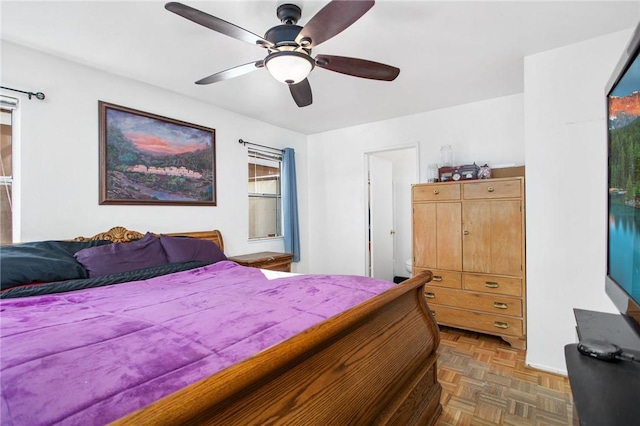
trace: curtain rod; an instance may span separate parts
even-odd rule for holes
[[[3,89],[18,92],[23,93],[28,95],[28,99],[31,99],[34,95],[37,99],[41,100],[45,99],[45,94],[41,92],[30,92],[11,88],[2,86],[0,86],[0,89]]]
[[[283,152],[285,152],[281,149],[279,149],[263,145],[257,144],[250,142],[242,140],[244,139],[239,139],[238,143],[245,145],[245,146],[248,145],[260,147],[268,149],[282,153]]]

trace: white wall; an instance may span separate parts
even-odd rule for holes
[[[294,269],[304,271],[307,236],[306,207],[306,136],[244,117],[162,89],[111,74],[3,41],[2,46],[2,85],[19,89],[45,92],[46,99],[41,101],[21,96],[18,149],[19,173],[16,177],[21,187],[19,222],[19,237],[21,241],[69,238],[79,235],[89,236],[118,224],[137,231],[172,232],[221,229],[225,243],[225,251],[229,255],[266,250],[283,251],[283,239],[248,243],[247,150],[237,140],[242,139],[274,147],[293,147],[296,151],[296,164],[298,176],[302,260]],[[104,101],[216,129],[217,206],[98,206],[98,100]],[[5,94],[15,96],[14,91]]]
[[[385,121],[312,135],[308,137],[309,171],[308,181],[310,194],[309,207],[310,272],[345,274],[365,274],[365,263],[366,237],[364,179],[365,173],[363,157],[365,152],[369,152],[419,144],[421,181],[427,181],[427,164],[438,162],[440,145],[451,144],[454,150],[456,163],[524,163],[523,95],[514,95]]]
[[[527,264],[528,344],[527,361],[530,365],[554,371],[566,372],[563,346],[576,341],[575,324],[572,308],[617,312],[603,290],[606,267],[606,180],[607,162],[605,85],[632,34],[630,30],[598,38],[525,58],[525,116],[527,219]]]

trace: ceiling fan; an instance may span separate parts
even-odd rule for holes
[[[367,60],[348,57],[318,54],[313,59],[310,54],[313,48],[343,31],[365,14],[375,4],[374,0],[333,0],[322,9],[303,27],[296,25],[301,16],[301,8],[294,4],[281,4],[277,9],[277,17],[283,23],[268,29],[263,37],[216,17],[178,2],[169,2],[164,6],[167,10],[208,28],[236,39],[267,49],[267,56],[263,59],[234,67],[214,74],[197,81],[196,84],[208,84],[240,76],[265,67],[275,79],[288,85],[291,95],[299,108],[312,104],[312,92],[307,76],[316,66],[332,71],[357,77],[378,80],[393,81],[401,71],[395,67]]]

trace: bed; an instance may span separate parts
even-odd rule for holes
[[[436,349],[439,343],[438,329],[423,294],[423,287],[433,276],[427,271],[398,285],[364,277],[316,275],[276,274],[235,264],[224,258],[216,261],[185,259],[167,264],[179,269],[154,275],[159,266],[96,276],[13,285],[0,293],[2,425],[34,424],[105,424],[129,425],[192,424],[238,425],[288,424],[297,425],[351,425],[356,424],[433,425],[440,413],[441,388],[436,377]],[[163,235],[144,234],[117,227],[89,238],[79,237],[73,242],[88,245],[73,254],[80,263],[84,251],[100,254],[149,241],[157,242]],[[219,230],[164,235],[178,245],[214,243],[222,254],[225,247]],[[256,299],[258,326],[244,321],[249,314],[238,310]],[[242,331],[244,338],[229,337],[231,332]],[[224,347],[208,347],[225,340]],[[2,247],[0,255],[8,254],[12,251]],[[281,324],[269,316],[280,317]]]

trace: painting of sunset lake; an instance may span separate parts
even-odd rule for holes
[[[100,118],[101,159],[100,184],[100,204],[163,204],[186,205],[216,205],[215,158],[215,130],[204,127],[146,113],[115,105],[99,102]]]

